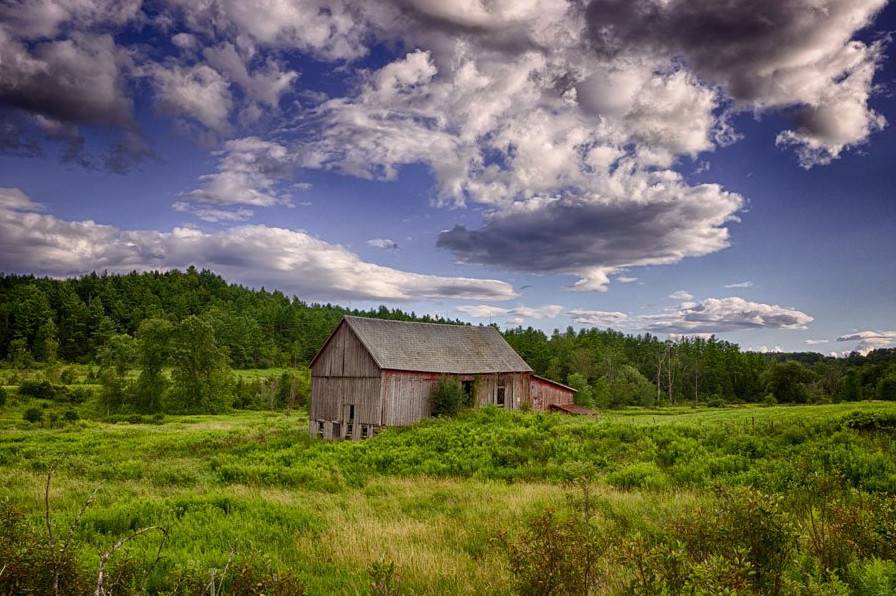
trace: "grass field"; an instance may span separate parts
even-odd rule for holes
[[[249,412],[214,416],[168,416],[159,424],[104,423],[82,419],[58,428],[40,428],[21,421],[23,405],[11,400],[0,412],[0,501],[24,513],[26,523],[36,535],[44,531],[44,487],[49,469],[53,471],[48,504],[57,535],[73,524],[77,561],[86,569],[95,569],[100,554],[118,539],[144,526],[161,525],[169,532],[158,561],[142,585],[151,592],[172,591],[181,577],[215,577],[235,559],[272,572],[293,572],[311,594],[370,593],[372,563],[393,562],[402,593],[451,593],[504,594],[520,587],[501,539],[521,533],[538,512],[564,505],[570,493],[563,480],[585,473],[605,519],[625,520],[626,532],[655,532],[665,523],[710,502],[717,486],[749,486],[773,495],[796,495],[818,477],[840,477],[845,494],[896,495],[896,462],[892,421],[896,420],[896,404],[877,402],[816,406],[707,409],[677,408],[609,412],[594,420],[533,413],[512,413],[488,409],[465,413],[455,420],[431,420],[408,429],[391,429],[366,442],[322,443],[307,437],[305,414]],[[896,582],[896,564],[877,558],[882,570],[860,569],[840,593],[885,594]],[[149,534],[129,542],[115,557],[149,569],[159,543],[158,536]],[[94,489],[98,495],[79,519],[78,511]],[[601,592],[623,591],[608,583]]]

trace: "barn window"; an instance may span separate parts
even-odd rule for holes
[[[370,435],[370,426],[368,425],[361,425],[361,438],[368,438]]]
[[[317,434],[319,438],[324,438],[324,422],[322,421],[318,421],[317,424]]]
[[[504,385],[498,385],[496,388],[496,398],[495,402],[497,407],[505,407],[505,401],[506,391]]]

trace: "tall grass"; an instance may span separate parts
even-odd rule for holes
[[[129,542],[113,559],[113,566],[133,566],[132,584],[155,592],[200,585],[228,567],[224,588],[238,590],[238,575],[293,578],[309,593],[367,593],[373,582],[370,572],[380,562],[391,565],[403,593],[467,593],[502,594],[521,589],[520,575],[501,543],[525,535],[529,523],[547,510],[564,511],[570,493],[563,483],[585,474],[604,524],[645,556],[658,557],[665,539],[641,545],[634,537],[683,537],[675,523],[713,510],[720,486],[781,497],[782,514],[793,520],[796,544],[786,565],[791,578],[794,565],[816,565],[824,549],[838,571],[826,575],[823,569],[808,575],[829,588],[840,580],[848,591],[889,589],[894,563],[877,547],[868,547],[861,556],[843,558],[835,552],[849,520],[870,520],[896,492],[893,423],[896,405],[870,404],[789,408],[776,407],[714,412],[684,410],[664,417],[645,411],[591,419],[487,409],[469,412],[450,420],[432,420],[407,429],[390,429],[365,442],[319,442],[308,437],[304,415],[250,412],[216,416],[172,416],[160,424],[112,424],[82,420],[60,428],[41,428],[0,416],[0,503],[23,514],[22,523],[39,538],[45,533],[43,482],[49,469],[55,470],[48,501],[55,527],[66,528],[75,520],[74,563],[88,575],[112,544],[140,528],[157,525],[169,532],[159,562],[151,566],[159,544],[155,536]],[[796,495],[818,492],[818,478],[837,479],[829,510],[797,500]],[[603,592],[624,591],[626,562],[613,558]],[[706,568],[708,559],[687,555],[692,574]],[[83,501],[98,486],[100,492],[81,518],[77,517]],[[806,510],[828,525],[813,533]]]

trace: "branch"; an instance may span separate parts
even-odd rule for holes
[[[163,540],[160,542],[157,554],[157,559],[160,554],[162,546],[168,536],[168,532],[164,527],[158,526],[149,526],[140,529],[120,539],[107,551],[101,555],[98,570],[97,585],[93,596],[106,596],[107,593],[103,586],[106,576],[106,565],[113,554],[127,542],[153,530],[160,531],[163,535]]]
[[[45,509],[45,521],[48,537],[48,541],[53,545],[54,540],[51,521],[50,519],[49,494],[53,469],[51,467],[48,471],[45,487],[44,501]]]

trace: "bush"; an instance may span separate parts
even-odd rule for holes
[[[80,418],[76,411],[69,409],[64,412],[62,417],[64,421],[69,422],[73,422],[79,420]]]
[[[62,384],[69,385],[75,383],[77,378],[77,374],[76,370],[72,367],[67,367],[62,370],[60,374],[59,379]]]
[[[93,395],[93,391],[85,387],[76,387],[69,392],[69,399],[70,403],[75,404],[79,404],[84,403],[90,399]]]
[[[63,396],[68,397],[64,387],[52,384],[48,381],[23,380],[19,386],[19,393],[22,397],[49,400],[56,400]]]
[[[26,410],[23,414],[23,420],[24,420],[30,423],[35,423],[39,422],[43,420],[43,412],[40,408],[32,407]]]
[[[449,377],[442,377],[437,382],[432,391],[431,396],[432,416],[453,416],[459,412],[464,406],[468,405],[468,399],[461,383],[456,379]]]
[[[0,407],[2,407],[6,405],[8,395],[6,390],[4,387],[0,386]]]

